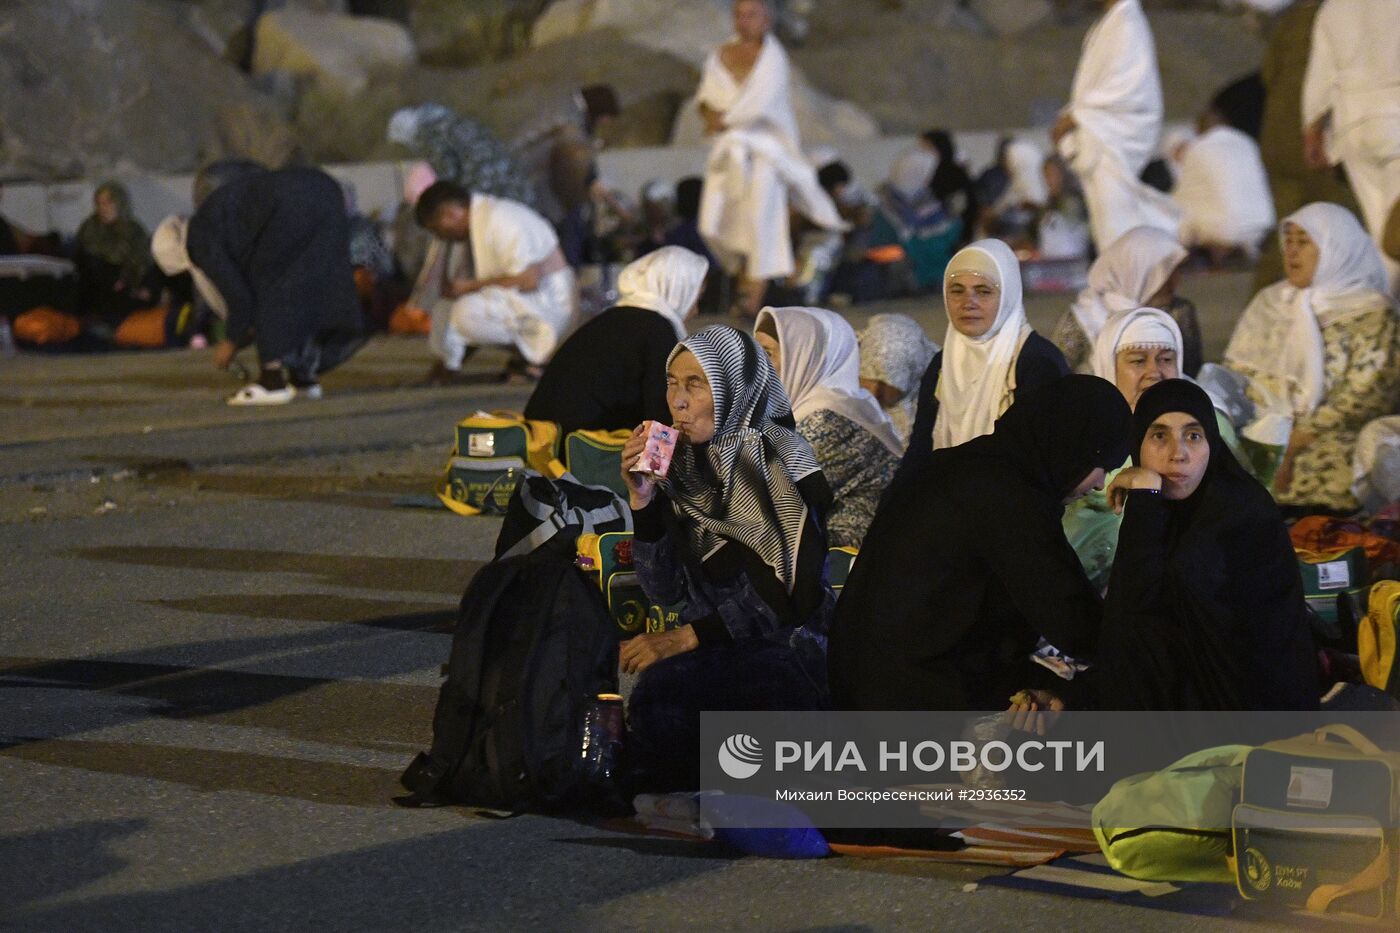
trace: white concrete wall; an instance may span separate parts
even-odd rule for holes
[[[0,197],[0,213],[32,232],[53,230],[71,236],[91,210],[92,191],[100,179],[50,184],[6,184]],[[704,148],[655,147],[611,150],[600,154],[600,171],[610,183],[634,197],[648,181],[677,179],[702,172],[706,153]],[[355,186],[359,209],[386,221],[393,218],[401,198],[403,162],[326,165],[332,175]],[[150,230],[170,213],[190,213],[192,175],[116,175],[130,188],[135,214]],[[865,187],[873,188],[885,178],[892,160],[903,148],[915,144],[915,137],[883,137],[845,144],[838,153]],[[1050,145],[1044,129],[955,133],[961,158],[975,174],[991,163],[999,137],[1009,134],[1035,140],[1048,154]]]

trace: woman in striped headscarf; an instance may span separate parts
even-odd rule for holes
[[[701,710],[810,709],[825,705],[824,639],[836,600],[825,578],[825,512],[832,496],[811,447],[795,431],[791,405],[769,360],[751,336],[722,324],[701,331],[676,345],[667,364],[667,403],[681,438],[667,476],[659,480],[630,470],[645,448],[646,434],[640,427],[624,449],[623,463],[636,532],[632,555],[640,583],[652,603],[681,607],[678,629],[635,637],[621,647],[622,670],[642,674],[630,703],[634,748],[647,786],[680,788],[698,782],[699,714]]]

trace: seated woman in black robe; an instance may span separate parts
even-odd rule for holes
[[[526,418],[558,422],[564,435],[579,429],[611,430],[632,429],[644,420],[670,421],[666,400],[666,363],[677,341],[685,338],[685,323],[694,313],[709,268],[708,260],[680,246],[663,246],[626,266],[618,278],[618,303],[582,325],[562,343],[547,366],[525,408]]]
[[[1110,486],[1109,497],[1124,514],[1105,606],[1097,679],[1101,707],[1119,710],[1316,710],[1320,694],[1315,650],[1308,625],[1296,557],[1280,514],[1269,494],[1235,459],[1219,434],[1212,402],[1203,390],[1189,381],[1174,378],[1150,387],[1139,398],[1133,416],[1132,454],[1136,465],[1121,471]]]
[[[1102,607],[1062,529],[1063,504],[1101,486],[1106,470],[1120,466],[1126,457],[1130,410],[1113,384],[1092,376],[1072,375],[1014,403],[996,423],[994,433],[932,454],[927,464],[890,489],[869,530],[838,605],[830,642],[829,667],[833,699],[838,708],[862,710],[1005,710],[1009,696],[1051,674],[1029,659],[1041,639],[1075,658],[1093,654]]]
[[[641,675],[630,700],[631,751],[644,789],[693,789],[698,785],[700,712],[706,710],[796,710],[821,708],[826,704],[824,648],[835,597],[825,578],[826,545],[822,522],[831,494],[810,446],[796,433],[790,405],[775,371],[752,337],[727,326],[716,324],[677,344],[667,365],[667,402],[682,437],[667,475],[659,482],[630,469],[645,448],[645,432],[637,431],[623,451],[623,468],[636,528],[632,559],[647,598],[663,606],[684,602],[678,629],[634,637],[621,647],[621,670]]]

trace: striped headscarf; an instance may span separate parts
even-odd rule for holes
[[[706,445],[681,444],[663,486],[686,528],[694,552],[704,561],[729,540],[745,545],[770,567],[791,595],[796,583],[798,554],[809,508],[796,483],[821,470],[810,445],[796,433],[790,403],[772,364],[751,336],[726,325],[713,325],[685,339],[672,351],[667,368],[682,350],[693,353],[707,377],[714,406],[715,435]]]

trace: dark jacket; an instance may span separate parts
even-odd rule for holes
[[[524,413],[527,418],[557,422],[564,434],[580,429],[629,430],[646,420],[671,421],[666,399],[666,360],[679,339],[673,326],[664,316],[652,311],[626,307],[613,307],[584,324],[561,344],[532,393]]]
[[[208,196],[189,223],[187,248],[191,261],[213,281],[228,306],[227,339],[242,344],[252,333],[263,363],[293,358],[310,343],[345,345],[361,332],[361,319],[349,256],[348,221],[343,192],[335,180],[320,170],[304,167],[256,174],[228,181]],[[333,360],[323,359],[321,368],[329,368]]]

